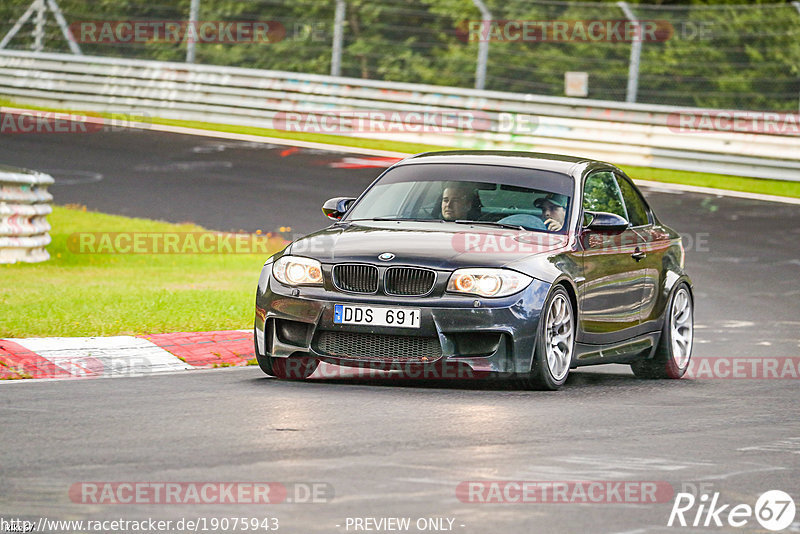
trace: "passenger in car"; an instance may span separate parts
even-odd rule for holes
[[[542,213],[541,217],[545,225],[549,231],[554,232],[561,230],[565,221],[566,211],[568,200],[567,196],[554,193],[549,193],[544,197],[537,199],[534,203],[535,206],[542,209]]]

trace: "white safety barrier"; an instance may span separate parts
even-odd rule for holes
[[[45,217],[52,212],[51,202],[53,198],[47,190],[47,186],[53,183],[54,179],[46,174],[4,166],[0,166],[0,263],[31,262],[39,262],[50,259],[45,247],[52,241],[48,233],[51,228]]]
[[[758,112],[736,112],[741,120],[733,120],[732,112],[499,92],[207,65],[10,51],[0,51],[0,95],[21,104],[34,103],[87,111],[144,113],[159,117],[359,137],[370,137],[470,149],[516,149],[579,155],[630,165],[699,171],[786,180],[800,180],[800,117],[796,114],[765,114]],[[367,129],[357,127],[343,112],[374,113],[378,120],[367,119]],[[439,114],[432,125],[416,127],[420,112]],[[447,115],[453,120],[444,127],[438,127]],[[322,122],[306,120],[309,115],[326,119]]]

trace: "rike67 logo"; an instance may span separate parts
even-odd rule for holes
[[[791,496],[781,490],[769,490],[758,497],[754,507],[744,503],[734,505],[721,502],[719,491],[711,495],[704,493],[697,497],[691,493],[678,492],[666,526],[673,527],[730,527],[739,528],[749,526],[754,518],[762,528],[772,531],[780,531],[788,528],[792,525],[796,512],[796,506]]]

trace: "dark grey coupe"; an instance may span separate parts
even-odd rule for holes
[[[420,372],[418,370],[457,364],[475,373],[494,373],[516,377],[526,388],[557,389],[565,382],[572,367],[605,363],[628,363],[638,377],[679,378],[685,373],[691,356],[693,335],[693,285],[684,270],[684,251],[679,234],[661,223],[631,180],[614,165],[582,158],[523,152],[458,151],[428,153],[406,158],[385,171],[358,199],[334,198],[324,204],[322,212],[335,221],[331,226],[294,242],[265,262],[256,294],[255,347],[259,364],[264,373],[283,378],[308,378],[322,361],[343,366]]]

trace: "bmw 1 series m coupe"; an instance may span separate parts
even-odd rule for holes
[[[628,176],[614,165],[584,158],[525,152],[453,151],[425,153],[404,159],[383,172],[358,198],[333,198],[322,206],[323,213],[335,222],[327,228],[297,240],[265,262],[256,293],[255,348],[261,370],[279,378],[308,378],[321,362],[343,366],[390,370],[422,369],[456,364],[475,373],[515,377],[523,387],[554,390],[565,384],[570,368],[607,363],[628,363],[636,376],[650,378],[681,378],[688,367],[693,347],[693,286],[684,269],[684,250],[679,235],[661,222]]]

